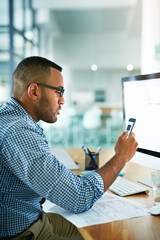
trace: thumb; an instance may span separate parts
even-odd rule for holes
[[[121,136],[119,137],[123,139],[127,138],[128,134],[128,131],[124,131],[126,132],[123,132]]]

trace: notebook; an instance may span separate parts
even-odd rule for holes
[[[75,169],[79,169],[78,165],[76,164],[64,148],[51,148],[51,153],[62,163],[68,168],[71,170]]]

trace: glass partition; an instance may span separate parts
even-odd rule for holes
[[[13,3],[13,13],[17,13],[15,14],[13,14],[13,25],[15,29],[22,31],[24,28],[24,11],[23,2],[25,1],[19,0],[14,0]]]
[[[5,51],[9,49],[9,32],[7,32],[3,30],[3,32],[1,29],[0,34],[0,51]]]
[[[0,25],[9,25],[9,14],[8,13],[9,5],[8,1],[1,1],[0,6],[1,4],[0,9]]]
[[[0,104],[7,100],[10,96],[12,85],[12,74],[14,70],[17,65],[24,57],[33,55],[37,55],[39,50],[39,37],[38,30],[34,22],[34,12],[31,4],[31,0],[16,0],[12,1],[7,0],[1,1],[0,12]]]
[[[31,31],[31,30],[33,27],[33,14],[31,9],[27,8],[25,12],[25,30],[27,31]]]
[[[13,44],[14,54],[22,56],[23,59],[24,51],[24,37],[20,34],[15,32],[13,36]]]

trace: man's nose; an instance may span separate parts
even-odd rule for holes
[[[61,97],[60,95],[58,103],[62,105],[65,103],[64,97],[63,96]]]

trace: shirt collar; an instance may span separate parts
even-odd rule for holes
[[[14,108],[18,109],[19,111],[19,115],[23,115],[22,114],[26,116],[27,120],[28,120],[34,124],[36,129],[43,133],[43,130],[39,125],[26,111],[15,99],[11,97],[7,102],[7,104],[13,107]]]

